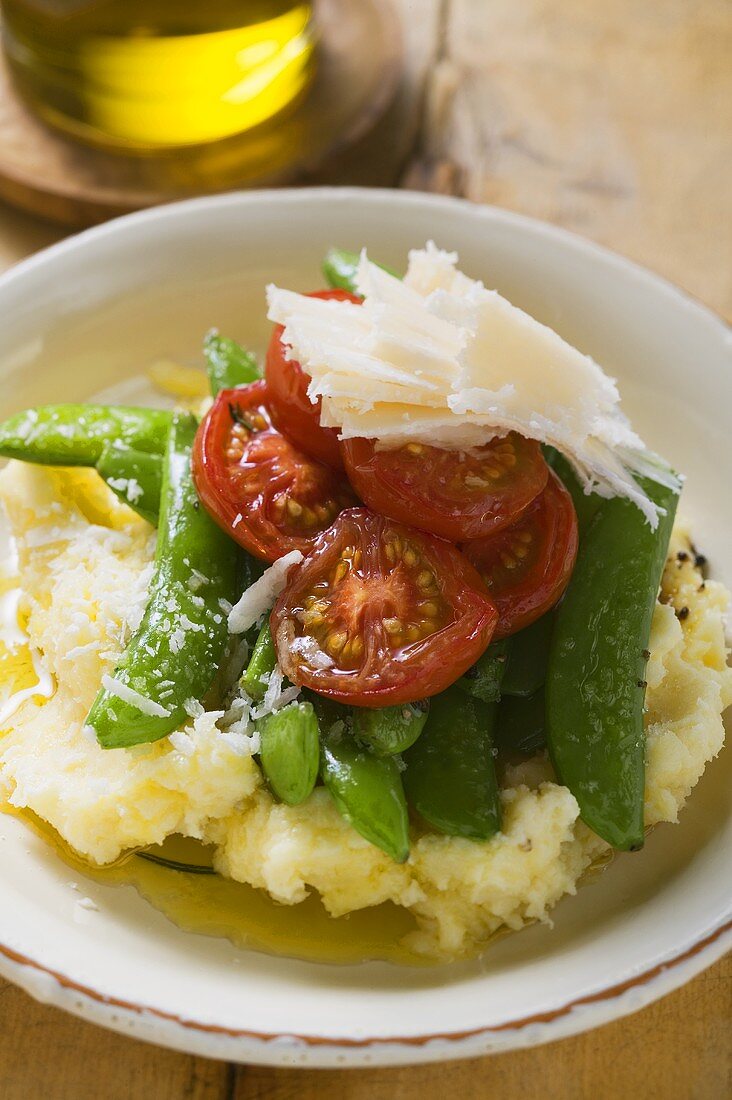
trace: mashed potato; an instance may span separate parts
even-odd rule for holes
[[[28,808],[50,823],[72,847],[97,864],[110,863],[128,848],[156,843],[176,832],[215,844],[215,864],[221,873],[265,890],[280,903],[296,904],[315,888],[331,914],[340,915],[389,900],[412,911],[419,925],[408,946],[431,957],[453,957],[473,951],[495,930],[543,919],[564,894],[574,892],[581,874],[608,849],[579,819],[575,797],[556,781],[545,756],[506,769],[502,783],[503,830],[485,844],[433,834],[414,835],[409,862],[399,866],[357,834],[339,815],[324,787],[298,808],[274,802],[252,757],[255,740],[220,730],[221,712],[192,713],[190,724],[166,741],[129,750],[102,750],[82,727],[103,675],[111,670],[142,613],[154,546],[150,528],[110,495],[93,472],[56,470],[12,463],[0,474],[0,496],[18,544],[20,573],[28,610],[27,632],[56,682],[52,698],[24,701],[0,738],[0,793],[13,807]],[[675,529],[653,625],[648,670],[646,824],[674,820],[696,781],[724,743],[722,712],[732,701],[732,669],[727,667],[723,619],[729,595],[720,584],[702,579],[684,526]]]

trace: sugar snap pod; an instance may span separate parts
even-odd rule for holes
[[[121,500],[154,526],[158,523],[162,479],[162,456],[115,444],[106,444],[96,465],[97,470],[106,483]]]
[[[165,455],[155,565],[149,600],[141,622],[112,675],[103,677],[102,687],[88,715],[87,723],[95,732],[101,746],[109,749],[156,741],[177,729],[187,719],[186,702],[191,699],[198,701],[206,695],[223,660],[228,641],[227,617],[224,608],[234,600],[238,565],[236,549],[200,505],[191,476],[191,452],[197,424],[192,414],[173,414]]]
[[[367,840],[382,850],[397,863],[403,863],[409,856],[409,820],[400,771],[395,761],[387,756],[378,756],[369,749],[359,745],[347,730],[339,733],[330,732],[323,737],[321,755],[321,776],[341,815]]]
[[[442,833],[479,840],[488,839],[499,830],[501,820],[500,803],[493,756],[493,732],[497,704],[482,702],[454,686],[431,701],[429,716],[419,739],[405,754],[404,784],[409,802],[425,821]]]
[[[273,792],[279,800],[290,805],[297,805],[305,801],[312,791],[318,775],[320,754],[318,722],[312,704],[308,702],[294,702],[283,708],[266,716],[259,722],[260,748],[260,759],[263,771]]]
[[[212,330],[206,336],[204,342],[204,355],[206,360],[209,385],[212,394],[215,398],[220,391],[246,385],[259,379],[261,374],[255,357],[235,341]]]
[[[46,465],[95,466],[106,444],[116,443],[150,453],[162,454],[171,422],[171,413],[160,409],[84,404],[61,404],[32,408],[16,414],[0,424],[0,456]]]
[[[576,796],[584,822],[615,848],[636,850],[644,844],[645,742],[643,720],[645,677],[651,623],[678,501],[678,490],[645,479],[642,486],[662,511],[655,531],[634,504],[620,498],[601,501],[582,541],[575,569],[564,599],[557,610],[547,670],[546,707],[548,744],[559,778]]]

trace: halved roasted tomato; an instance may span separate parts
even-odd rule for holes
[[[286,358],[287,346],[282,342],[283,326],[276,325],[273,331],[266,355],[265,375],[269,388],[272,422],[305,452],[336,469],[342,469],[342,460],[339,448],[338,435],[335,429],[320,426],[321,400],[313,404],[306,393],[310,380],[298,361]],[[314,292],[307,296],[329,300],[348,301],[358,304],[362,300],[345,290],[333,289]]]
[[[270,621],[280,667],[293,682],[335,699],[366,707],[405,703],[436,694],[458,679],[486,648],[495,628],[498,614],[478,574],[459,550],[445,541],[361,508],[344,510],[330,528],[320,536],[308,557],[291,575],[289,583],[275,604]]]
[[[199,428],[193,448],[193,477],[199,497],[214,520],[237,542],[257,557],[271,562],[294,549],[308,554],[320,533],[330,525],[341,510],[352,505],[355,498],[345,478],[303,452],[271,425],[267,383],[260,381],[247,386],[221,391]]]
[[[548,469],[538,443],[513,433],[467,452],[450,451],[415,442],[393,449],[378,449],[375,441],[361,438],[342,441],[341,447],[348,476],[357,493],[372,508],[393,518],[457,542],[483,537],[510,525],[539,494],[547,483]]]
[[[467,543],[462,549],[481,575],[499,612],[499,621],[495,633],[496,639],[508,636],[529,625],[557,602],[568,584],[576,559],[578,544],[577,518],[571,497],[556,474],[550,470],[546,488],[513,525],[490,537]]]

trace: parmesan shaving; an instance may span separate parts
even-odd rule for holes
[[[243,633],[252,627],[270,608],[276,598],[285,587],[290,568],[298,564],[304,559],[301,551],[293,550],[279,559],[262,574],[245,592],[229,613],[228,624],[230,633],[234,634]]]
[[[313,402],[322,398],[321,424],[338,429],[342,438],[369,437],[391,448],[413,440],[440,447],[466,450],[513,431],[557,448],[570,460],[585,488],[606,497],[623,496],[634,502],[655,528],[658,510],[632,475],[641,473],[676,487],[677,481],[647,450],[622,413],[617,385],[590,357],[581,353],[548,327],[457,269],[457,254],[440,251],[430,242],[424,250],[412,251],[403,282],[361,257],[357,281],[363,304],[313,298],[268,286],[269,319],[285,327],[283,340],[311,378],[308,394]]]

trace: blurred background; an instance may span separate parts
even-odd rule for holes
[[[732,319],[732,202],[732,4],[725,0],[315,0],[204,0],[0,0],[4,48],[0,60],[0,269],[79,228],[139,207],[200,193],[269,185],[352,184],[437,191],[499,206],[560,225],[622,253],[668,278],[726,317]],[[0,980],[0,1095],[4,1100],[141,1097],[221,1100],[233,1098],[391,1100],[491,1096],[493,1100],[600,1100],[637,1094],[674,1100],[711,1100],[730,1095],[732,968],[725,960],[678,992],[633,1017],[558,1044],[469,1063],[349,1073],[238,1068],[149,1047],[46,1009]]]
[[[725,0],[452,0],[275,0],[208,0],[204,5],[170,0],[2,0],[4,53],[0,73],[0,198],[68,226],[85,225],[138,206],[205,191],[284,183],[350,183],[438,190],[508,207],[573,229],[656,269],[723,313],[732,316],[732,270],[721,258],[732,245],[728,175],[732,158],[732,6]],[[17,252],[59,236],[59,229],[23,227],[3,209],[0,254],[7,264]]]

